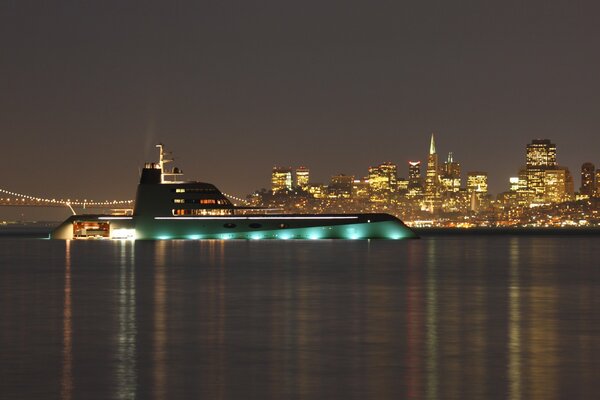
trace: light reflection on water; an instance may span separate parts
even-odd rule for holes
[[[116,368],[116,379],[117,383],[116,387],[115,398],[120,399],[134,399],[136,395],[137,374],[136,355],[136,340],[137,336],[136,315],[135,257],[133,245],[130,241],[119,241],[117,245],[119,248],[119,278],[118,301],[118,327],[116,357],[118,361]]]
[[[70,400],[72,396],[73,385],[72,368],[73,359],[72,354],[72,307],[71,303],[72,299],[71,290],[71,256],[70,252],[71,246],[71,241],[65,241],[64,282],[63,332],[63,355],[60,398],[63,400]]]
[[[519,268],[519,240],[516,238],[511,238],[509,245],[509,282],[508,286],[509,294],[509,306],[508,329],[509,334],[508,347],[507,351],[508,355],[507,371],[509,384],[509,395],[511,399],[516,400],[522,399],[522,348],[521,344],[522,338],[521,296],[521,284]]]
[[[600,278],[595,259],[600,237],[448,237],[396,242],[331,241],[315,242],[175,241],[139,242],[66,242],[0,239],[0,345],[3,357],[0,367],[0,398],[148,398],[159,399],[182,398],[344,398],[473,399],[488,398],[531,399],[591,398],[600,389],[598,320]]]

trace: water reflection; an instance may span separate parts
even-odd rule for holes
[[[226,241],[220,240],[200,241],[198,256],[200,260],[207,258],[206,268],[210,271],[209,279],[206,283],[206,294],[199,300],[197,312],[194,316],[206,322],[205,327],[205,332],[199,333],[206,339],[206,343],[201,343],[208,348],[206,359],[209,367],[203,370],[198,382],[200,393],[204,392],[207,387],[211,387],[210,396],[214,399],[225,399],[227,383],[226,366],[225,319],[227,313],[225,299],[227,292],[225,284],[225,249]]]
[[[509,337],[508,342],[508,368],[509,398],[513,400],[522,400],[522,347],[521,343],[522,339],[521,326],[522,328],[521,305],[521,283],[519,266],[520,254],[519,239],[514,237],[510,239],[509,248],[509,291],[508,295],[509,301],[508,332]]]
[[[167,293],[166,289],[167,285],[166,280],[166,251],[167,241],[157,241],[155,245],[154,274],[154,301],[153,352],[153,389],[152,393],[154,398],[162,400],[167,398],[167,384],[166,351],[167,335],[166,312]]]
[[[528,295],[529,308],[527,312],[529,325],[528,333],[527,350],[529,358],[529,369],[530,391],[529,398],[552,399],[558,398],[557,385],[557,362],[556,355],[557,349],[556,310],[557,302],[556,283],[554,279],[554,270],[547,267],[552,264],[554,257],[554,247],[545,244],[536,239],[530,248],[532,253],[531,274],[531,285]]]
[[[119,279],[118,302],[118,322],[117,345],[116,349],[118,364],[116,370],[117,383],[115,397],[121,399],[134,399],[136,395],[137,374],[136,357],[137,326],[136,321],[136,298],[135,253],[132,242],[128,241],[118,241],[119,251]]]
[[[539,238],[473,238],[469,241],[436,237],[408,243],[318,243],[277,243],[228,241],[111,243],[112,259],[80,267],[79,261],[97,260],[101,247],[94,243],[61,242],[54,293],[62,294],[55,302],[56,323],[51,328],[63,338],[54,352],[55,371],[54,388],[60,386],[61,400],[77,398],[91,385],[99,396],[114,398],[352,398],[465,399],[502,398],[515,399],[592,398],[597,388],[597,295],[594,241],[584,242],[575,251],[563,246],[567,258],[556,252],[562,242]],[[95,321],[74,310],[91,310],[103,320]],[[561,267],[560,258],[575,260],[572,269]]]
[[[420,267],[423,261],[419,250],[413,245],[408,248],[407,307],[407,365],[408,369],[406,398],[411,399],[421,398],[422,372],[421,346],[423,334],[423,293]]]
[[[72,370],[73,366],[72,341],[72,304],[71,281],[71,240],[65,241],[64,282],[64,293],[62,337],[63,341],[61,385],[61,391],[60,398],[63,400],[69,400],[72,398],[73,386],[73,377]]]
[[[428,242],[426,264],[427,262],[426,295],[426,339],[427,355],[426,359],[427,375],[426,398],[431,399],[438,399],[438,325],[437,270],[436,270],[438,261],[436,250],[437,241],[434,239]]]

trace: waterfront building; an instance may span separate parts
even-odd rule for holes
[[[465,213],[469,211],[471,202],[471,195],[464,187],[455,192],[446,192],[442,197],[442,210],[447,213]]]
[[[595,175],[596,186],[595,195],[596,197],[600,197],[600,183],[599,185],[600,179],[600,169],[597,169]]]
[[[596,191],[596,187],[597,183],[595,173],[595,165],[589,162],[587,162],[582,165],[581,170],[581,182],[580,193],[589,197],[593,197]]]
[[[325,185],[317,183],[315,184],[309,184],[305,190],[315,198],[318,199],[327,197],[327,191]]]
[[[300,188],[305,189],[308,187],[309,183],[309,178],[310,172],[308,168],[301,166],[296,169],[295,174],[296,179],[295,186]]]
[[[292,169],[289,167],[273,167],[272,172],[272,177],[271,181],[272,185],[272,192],[275,193],[289,191],[292,189]]]
[[[391,194],[395,192],[397,188],[397,165],[390,162],[386,162],[375,167],[369,167],[369,183],[370,197],[371,201],[378,202],[386,201],[391,198]]]

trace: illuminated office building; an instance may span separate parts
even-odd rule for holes
[[[544,195],[544,181],[545,171],[557,168],[556,153],[556,145],[547,139],[534,139],[531,143],[527,145],[526,152],[526,162],[527,184],[527,188],[533,192],[534,196],[534,202],[541,203],[545,202]]]
[[[371,201],[381,202],[390,199],[392,193],[396,191],[397,187],[397,166],[389,161],[376,167],[369,167],[369,183],[370,197]]]
[[[454,161],[452,152],[450,152],[447,160],[442,167],[441,176],[441,182],[444,192],[459,192],[461,185],[461,173],[460,164]]]
[[[327,197],[326,194],[326,187],[322,184],[309,184],[306,189],[306,191],[312,195],[313,197],[318,199]]]
[[[563,167],[547,170],[544,173],[544,201],[548,203],[557,203],[572,200],[573,188],[572,178],[568,169]]]
[[[289,167],[273,167],[272,172],[272,181],[271,179],[272,187],[272,192],[275,193],[281,192],[288,191],[292,189],[292,169]]]
[[[480,196],[488,196],[488,176],[486,172],[469,172],[467,176],[467,191],[470,193],[476,192]]]
[[[343,174],[339,174],[331,177],[329,188],[328,186],[329,197],[334,198],[350,198],[352,195],[352,191],[354,180],[354,176],[348,176]]]
[[[468,172],[467,177],[467,192],[469,196],[471,204],[470,209],[473,211],[479,211],[482,207],[487,201],[488,193],[488,176],[486,172],[481,172],[475,171],[473,172]]]
[[[362,179],[356,179],[353,181],[352,192],[352,197],[355,199],[369,199],[369,181],[367,177]]]
[[[600,184],[598,184],[600,181],[600,169],[597,169],[596,172],[595,176],[596,186],[595,195],[596,197],[600,197]]]
[[[409,175],[408,182],[409,180],[408,189],[420,188],[422,187],[421,174],[421,161],[409,161]]]
[[[296,181],[296,185],[295,186],[300,188],[305,189],[308,187],[309,183],[309,169],[305,167],[298,167],[295,172]]]
[[[591,197],[595,195],[597,182],[595,178],[595,165],[589,162],[587,162],[582,165],[581,170],[581,182],[580,193],[587,196]]]
[[[557,167],[556,154],[556,145],[547,139],[534,139],[531,143],[527,145],[526,160],[527,164],[527,168],[546,167]]]
[[[402,178],[398,178],[397,181],[397,190],[404,193],[407,192],[409,185],[409,180]]]
[[[519,190],[520,186],[520,184],[519,177],[511,177],[509,178],[510,186],[510,191],[512,192],[516,192]]]

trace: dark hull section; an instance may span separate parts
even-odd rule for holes
[[[318,215],[263,215],[204,217],[136,217],[122,218],[106,216],[72,216],[53,232],[50,237],[60,239],[74,239],[74,227],[99,221],[109,225],[109,233],[104,236],[95,235],[99,229],[91,230],[92,234],[89,238],[136,239],[158,240],[163,239],[188,239],[192,240],[205,239],[253,239],[308,239],[312,240],[323,239],[390,239],[417,238],[416,234],[402,223],[399,219],[387,214],[338,214],[334,215],[320,214]],[[87,238],[80,234],[79,238]]]

